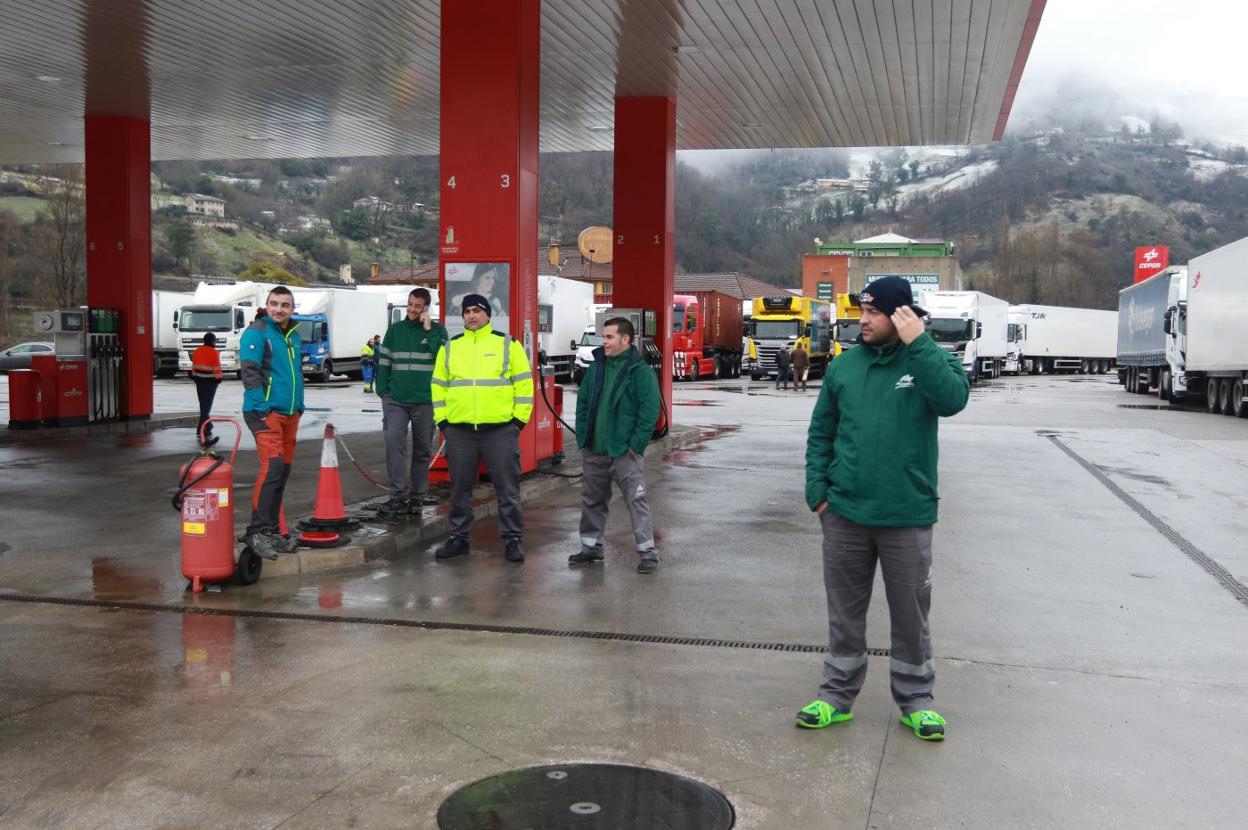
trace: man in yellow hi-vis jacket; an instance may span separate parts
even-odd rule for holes
[[[491,306],[488,299],[478,294],[467,294],[461,302],[465,331],[441,346],[435,358],[431,392],[434,420],[444,436],[451,485],[448,540],[434,552],[439,560],[469,553],[469,531],[474,518],[471,499],[479,464],[483,459],[496,493],[501,531],[507,561],[520,562],[525,558],[522,547],[523,519],[519,487],[520,459],[518,436],[532,414],[534,388],[531,367],[523,346],[504,332],[495,332],[490,324]]]

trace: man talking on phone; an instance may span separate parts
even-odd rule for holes
[[[435,356],[448,339],[448,333],[443,325],[432,320],[429,309],[431,296],[426,288],[416,288],[408,294],[406,318],[391,325],[377,351],[377,391],[382,399],[384,436],[391,498],[378,508],[382,516],[394,516],[420,512],[428,490],[428,471],[434,439],[434,424],[430,389]],[[412,438],[409,468],[407,446],[409,426]]]

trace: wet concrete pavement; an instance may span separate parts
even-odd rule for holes
[[[821,655],[726,646],[731,642],[820,645],[825,637],[818,526],[801,501],[805,427],[817,390],[802,395],[748,382],[677,384],[674,419],[708,429],[707,441],[648,465],[663,564],[656,577],[637,576],[623,506],[613,502],[605,566],[573,571],[564,561],[575,550],[579,491],[575,484],[526,506],[528,560],[520,567],[502,561],[493,520],[478,524],[471,557],[440,563],[416,549],[364,570],[272,580],[204,595],[192,604],[244,614],[236,617],[0,601],[0,823],[7,827],[433,827],[437,805],[458,786],[513,767],[584,760],[649,765],[708,782],[734,802],[741,828],[914,827],[1238,827],[1246,810],[1248,667],[1242,659],[1248,609],[1231,591],[1248,580],[1248,422],[1197,412],[1134,408],[1155,403],[1102,378],[1022,378],[978,388],[967,411],[942,425],[941,490],[932,621],[938,670],[937,706],[951,723],[944,745],[923,745],[899,727],[887,690],[887,658],[875,658],[853,722],[811,734],[792,728],[792,714],[816,691]],[[177,518],[164,494],[190,444],[189,430],[172,430],[126,446],[63,442],[0,447],[0,591],[85,599],[136,599],[174,607],[183,603],[177,565]],[[318,395],[367,469],[382,471],[380,440],[357,386]],[[888,649],[887,612],[878,585],[867,637],[872,648]],[[591,639],[570,631],[685,639],[675,643]],[[379,492],[344,468],[348,500]],[[421,630],[401,623],[476,624],[477,631]],[[308,449],[295,476],[313,481],[317,453]],[[318,614],[324,621],[247,616],[252,612]]]

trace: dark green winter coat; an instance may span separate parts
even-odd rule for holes
[[[607,454],[612,458],[617,458],[629,450],[643,454],[656,426],[660,410],[660,395],[656,373],[644,360],[637,348],[630,348],[628,360],[615,379],[604,404],[602,391],[605,384],[605,350],[601,346],[594,351],[594,362],[590,364],[579,387],[576,417],[577,446],[583,449],[592,445],[600,406],[608,407],[607,421],[608,429]]]
[[[933,525],[937,517],[938,417],[955,415],[967,405],[970,381],[956,356],[941,349],[925,332],[907,346],[899,341],[880,347],[863,344],[846,351],[831,363],[811,419],[806,456],[806,502],[813,511],[824,500],[833,513],[861,525],[892,527]]]
[[[448,340],[447,330],[441,323],[433,322],[428,332],[420,322],[405,318],[389,326],[377,354],[377,393],[383,397],[390,395],[394,401],[407,404],[431,404],[430,386],[434,365],[434,359],[439,350]]]

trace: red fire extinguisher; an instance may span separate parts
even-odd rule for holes
[[[254,584],[260,576],[262,561],[250,548],[244,548],[236,563],[234,555],[234,526],[233,509],[234,499],[232,473],[241,438],[241,425],[233,418],[210,418],[204,423],[225,422],[232,424],[236,431],[233,449],[228,462],[207,446],[190,462],[182,467],[177,491],[173,498],[173,505],[181,514],[182,574],[191,581],[190,589],[197,593],[202,591],[204,582],[222,582],[236,576],[239,583],[246,585]],[[205,444],[205,435],[201,426],[200,443]]]

